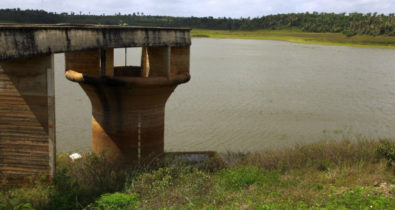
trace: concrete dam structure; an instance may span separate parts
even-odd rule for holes
[[[108,26],[98,25],[0,25],[0,180],[5,178],[10,182],[20,183],[28,177],[45,175],[51,177],[55,172],[56,142],[54,75],[53,53],[65,53],[65,75],[68,80],[79,83],[91,101],[92,107],[92,152],[102,153],[109,159],[127,164],[133,164],[144,158],[154,158],[164,153],[164,113],[166,101],[178,84],[188,82],[190,78],[189,71],[190,49],[191,42],[189,29]],[[141,66],[114,66],[114,48],[125,48],[128,47],[141,47]],[[70,101],[70,105],[78,109],[78,105]]]

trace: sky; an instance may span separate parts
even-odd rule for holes
[[[186,16],[205,17],[209,16],[218,17],[231,17],[235,18],[244,17],[259,17],[264,15],[284,13],[313,12],[313,11],[322,12],[333,12],[337,13],[346,12],[360,12],[364,13],[371,12],[375,12],[387,14],[391,13],[395,13],[395,0],[0,0],[0,8],[40,9],[52,12],[68,12],[112,15],[116,13],[126,14],[130,14],[134,12],[142,12],[147,15]]]

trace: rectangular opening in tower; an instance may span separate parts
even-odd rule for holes
[[[135,47],[131,48],[115,48],[114,51],[114,76],[123,76],[136,77],[140,77],[142,73],[141,72],[141,66],[142,48],[140,47]]]

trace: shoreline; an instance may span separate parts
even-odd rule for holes
[[[192,29],[191,34],[191,38],[208,38],[231,39],[247,39],[264,40],[285,41],[295,43],[320,45],[339,46],[371,48],[388,49],[395,49],[395,36],[379,36],[357,35],[349,37],[341,33],[320,33],[308,32],[285,30],[265,30],[243,31],[212,30],[202,29]]]

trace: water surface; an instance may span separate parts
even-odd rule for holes
[[[312,45],[263,40],[209,39],[193,39],[191,51],[191,82],[178,86],[166,105],[165,149],[172,151],[214,150],[221,151],[248,151],[306,143],[327,139],[356,138],[361,136],[368,138],[395,138],[395,110],[395,50]],[[89,99],[77,84],[67,81],[64,77],[64,55],[55,55],[56,83],[57,150],[61,152],[74,151],[89,151],[91,143],[91,109]],[[128,64],[139,65],[139,49],[128,49]],[[124,49],[117,49],[115,53],[115,65],[124,65]]]

